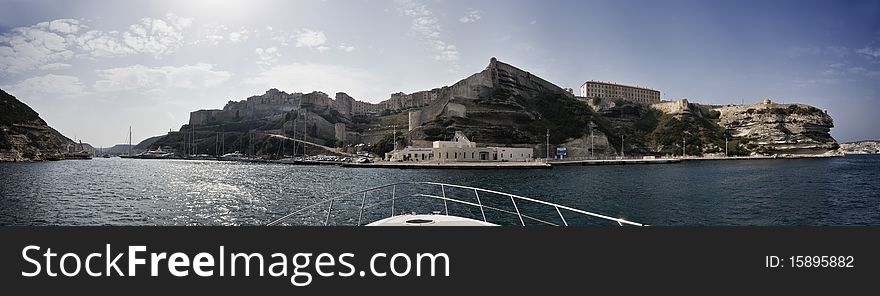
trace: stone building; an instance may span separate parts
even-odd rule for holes
[[[386,159],[393,161],[415,161],[419,162],[423,161],[438,162],[481,162],[514,161],[521,162],[533,160],[533,148],[501,147],[478,147],[476,143],[469,140],[463,133],[459,131],[455,135],[451,141],[434,141],[431,148],[415,147],[409,146],[402,149],[390,152],[386,154]]]
[[[620,99],[645,104],[651,104],[660,102],[660,91],[647,88],[624,85],[613,83],[594,81],[586,81],[581,87],[581,96],[588,98],[597,98]]]

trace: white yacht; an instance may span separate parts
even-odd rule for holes
[[[236,152],[223,154],[220,158],[220,160],[226,160],[231,161],[244,160],[247,156],[243,154],[238,151],[234,151]]]
[[[135,158],[148,159],[163,159],[170,158],[174,156],[173,152],[164,151],[161,147],[160,147],[155,150],[150,150],[137,155],[136,156]]]
[[[380,186],[358,191],[325,200],[296,210],[272,221],[267,225],[312,225],[403,226],[462,226],[541,225],[562,226],[590,224],[596,222],[622,226],[647,226],[644,224],[540,200],[507,193],[474,187],[434,182],[404,182]]]

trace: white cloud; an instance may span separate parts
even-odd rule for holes
[[[63,63],[50,63],[52,64],[47,64],[39,67],[40,70],[50,70],[48,71],[55,70],[59,70],[66,69],[72,67],[72,65],[71,64]]]
[[[74,34],[78,32],[81,27],[80,21],[75,19],[59,19],[48,22],[48,29],[55,32],[66,34]],[[39,23],[42,24],[47,24],[45,23]]]
[[[95,71],[99,78],[94,85],[95,90],[102,92],[133,90],[161,90],[171,88],[187,88],[187,89],[212,87],[224,82],[230,78],[231,74],[227,72],[214,70],[213,65],[200,63],[195,65],[152,67],[138,65],[100,70]]]
[[[81,35],[76,38],[76,42],[81,50],[88,52],[92,57],[113,57],[131,55],[136,53],[135,50],[125,45],[119,37],[119,32],[115,31],[107,32],[95,30],[91,30]]]
[[[470,8],[466,10],[465,15],[458,20],[462,23],[468,23],[475,22],[481,19],[481,16],[478,10],[471,9]]]
[[[224,25],[215,22],[202,25],[200,29],[198,30],[199,38],[195,43],[206,43],[210,45],[217,45],[226,38],[226,32],[228,31],[228,27]]]
[[[439,19],[423,4],[410,0],[399,0],[400,7],[399,10],[402,15],[412,18],[410,30],[426,42],[434,53],[434,59],[442,61],[457,61],[459,58],[459,53],[456,46],[448,43],[441,38],[441,27],[439,23]],[[457,64],[453,63],[452,67],[457,69]]]
[[[74,53],[70,48],[76,36],[68,33],[78,31],[80,27],[78,20],[62,19],[57,21],[39,23],[28,27],[17,27],[0,36],[0,73],[17,73],[35,69],[46,64],[72,58]]]
[[[148,53],[157,57],[174,52],[184,43],[183,30],[192,24],[192,18],[185,18],[177,16],[172,13],[168,13],[165,19],[142,18],[139,22],[130,26],[128,30],[123,35],[123,41],[127,46],[140,53]]]
[[[294,63],[285,65],[278,65],[244,81],[243,83],[257,85],[267,88],[275,87],[290,92],[302,92],[321,91],[332,94],[338,91],[346,93],[360,100],[377,101],[384,96],[384,91],[376,86],[380,81],[376,76],[369,72],[361,69],[329,64]]]
[[[880,48],[865,47],[856,51],[857,53],[862,55],[869,60],[873,60],[880,59]]]
[[[529,22],[530,25],[534,25],[538,22],[535,20],[533,20]]]
[[[355,47],[353,46],[349,46],[343,43],[344,44],[340,44],[337,48],[338,49],[345,52],[351,52],[355,50]]]
[[[856,75],[865,73],[867,71],[865,68],[861,67],[852,67],[848,69],[848,72],[852,74],[856,74]]]
[[[280,53],[278,53],[278,49],[275,47],[270,47],[265,49],[261,48],[256,48],[255,51],[258,57],[257,64],[264,65],[270,65],[276,62],[278,57],[280,57]]]
[[[198,44],[206,44],[214,46],[218,45],[225,40],[234,43],[242,42],[249,39],[251,31],[245,28],[241,28],[237,30],[231,30],[225,25],[213,22],[201,26],[198,31],[199,38],[193,43]]]
[[[18,73],[37,69],[56,68],[64,61],[78,56],[84,52],[93,57],[114,57],[145,53],[151,54],[156,57],[172,53],[183,45],[184,30],[192,25],[192,19],[178,16],[169,12],[163,19],[145,18],[130,26],[127,31],[121,33],[117,31],[87,30],[88,26],[75,19],[61,19],[43,22],[31,26],[14,28],[0,36],[0,72],[5,73]],[[240,41],[247,37],[237,36]]]
[[[230,42],[236,43],[245,41],[249,39],[249,36],[250,32],[249,31],[245,29],[241,29],[241,30],[234,32],[230,32],[229,34],[229,38]]]
[[[303,47],[320,52],[323,52],[331,48],[326,44],[328,40],[325,34],[321,31],[317,31],[307,28],[296,30],[294,34],[287,33],[281,30],[270,31],[274,35],[270,39],[277,42],[282,46],[287,46],[292,44],[296,47]]]
[[[328,41],[324,33],[319,31],[315,31],[308,29],[302,29],[297,32],[295,36],[296,47],[301,47],[316,48],[320,47]]]
[[[79,78],[72,76],[48,74],[46,75],[29,78],[13,85],[7,85],[0,87],[19,98],[34,99],[50,99],[54,97],[72,97],[81,95],[85,93],[85,88]]]

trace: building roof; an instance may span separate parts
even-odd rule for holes
[[[583,83],[582,86],[588,84],[588,83],[599,84],[610,85],[623,87],[641,89],[651,91],[659,92],[659,90],[652,89],[650,88],[637,86],[633,86],[615,83],[611,82],[607,82],[590,80]]]

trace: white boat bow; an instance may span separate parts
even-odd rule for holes
[[[353,225],[382,226],[500,226],[504,216],[516,218],[508,221],[522,226],[534,225],[569,226],[570,220],[582,219],[586,218],[614,223],[620,226],[646,226],[639,223],[532,198],[491,190],[469,186],[432,182],[400,182],[366,189],[327,199],[286,214],[268,223],[269,226],[282,225],[289,220],[299,214],[323,214],[323,225],[331,225],[331,218],[341,219],[343,223],[337,223],[333,225],[344,225],[345,221]],[[402,212],[400,202],[413,199],[423,199],[441,201],[443,205],[435,204],[437,208],[426,213]],[[450,214],[450,205],[468,208],[464,213],[471,214],[473,218],[465,217],[457,213]],[[451,191],[457,191],[459,196],[464,192],[474,199],[456,197],[456,194],[447,194]],[[356,221],[353,214],[346,216],[341,213],[347,210],[357,210]],[[377,212],[381,206],[390,206],[390,212]],[[382,213],[388,213],[372,222],[365,222],[371,218],[375,218]],[[428,203],[422,202],[417,204],[419,208],[429,207]],[[542,215],[532,214],[535,210],[544,211]],[[431,190],[417,190],[409,192],[422,187],[426,187]],[[312,218],[311,222],[321,222]],[[526,214],[523,209],[531,210]]]

